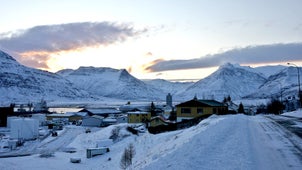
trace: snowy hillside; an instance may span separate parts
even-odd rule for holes
[[[68,81],[56,74],[45,71],[40,70],[26,67],[20,64],[13,58],[9,55],[1,51],[0,52],[0,86],[1,102],[12,102],[21,101],[26,102],[35,100],[38,101],[43,98],[46,100],[54,100],[60,98],[72,100],[76,100],[78,98],[83,98],[87,97],[88,93],[79,90]]]
[[[44,140],[29,141],[19,152],[33,152],[31,156],[3,158],[0,159],[0,169],[20,169],[21,166],[23,170],[53,169],[75,170],[102,169],[115,170],[120,169],[120,164],[122,155],[126,147],[131,143],[134,145],[135,153],[133,159],[133,165],[127,169],[166,169],[170,170],[183,169],[191,170],[202,169],[224,169],[228,170],[239,169],[302,169],[301,154],[302,143],[300,138],[275,122],[267,116],[261,115],[256,116],[236,115],[232,115],[218,116],[214,115],[200,122],[198,125],[185,129],[153,135],[147,132],[134,135],[126,131],[127,124],[123,124],[115,125],[104,128],[96,128],[92,129],[92,133],[85,133],[84,127],[70,125],[64,128],[63,132],[57,137],[48,137]],[[86,158],[86,149],[96,147],[96,144],[108,139],[113,129],[118,126],[121,129],[119,135],[121,139],[114,143],[109,145],[110,152],[90,158]],[[70,158],[81,158],[81,163],[76,164],[70,162]],[[40,157],[41,153],[55,153],[50,157]],[[71,147],[76,153],[69,153],[63,152]],[[301,127],[301,122],[296,122],[296,126]]]
[[[274,66],[267,66],[255,67],[254,70],[264,75],[264,77],[268,78],[270,76],[278,73],[284,69],[288,67],[280,65],[276,65]]]
[[[160,89],[166,94],[168,94],[169,93],[173,95],[178,92],[181,91],[185,90],[187,88],[191,85],[195,83],[193,82],[171,82],[166,80],[160,79],[154,79],[152,80],[145,80],[144,82],[149,85],[154,86],[152,87]]]
[[[263,84],[267,80],[263,76],[251,70],[253,68],[240,66],[238,65],[234,65],[227,63],[219,68],[218,70],[209,76],[197,82],[188,88],[184,91],[177,94],[180,98],[188,99],[192,99],[196,95],[200,98],[215,99],[221,102],[225,96],[226,98],[229,94],[233,99],[238,99],[253,92],[257,90],[259,86]]]
[[[62,70],[57,73],[61,75],[66,78],[78,87],[89,92],[89,93],[101,96],[128,100],[132,99],[136,100],[153,99],[160,99],[165,100],[165,94],[160,90],[154,88],[146,84],[142,81],[136,78],[131,75],[124,69],[119,70],[117,69],[107,68],[85,67],[81,67],[76,70],[70,71],[72,70]]]
[[[76,70],[66,69],[60,71],[56,74],[36,69],[26,67],[18,63],[15,59],[4,52],[0,51],[0,92],[2,95],[1,102],[32,101],[38,101],[42,99],[50,100],[83,101],[88,101],[91,99],[106,97],[110,100],[116,99],[140,101],[149,100],[164,100],[168,93],[172,94],[174,100],[182,101],[192,99],[196,94],[198,98],[215,99],[221,101],[225,97],[230,95],[232,99],[239,99],[243,97],[251,99],[256,98],[269,98],[273,95],[278,96],[282,88],[282,96],[294,95],[297,90],[297,71],[295,67],[277,66],[266,66],[253,68],[249,67],[231,64],[226,64],[222,66],[215,72],[209,76],[195,83],[191,82],[181,83],[183,82],[171,82],[159,79],[142,81],[129,74],[126,70],[122,69],[121,70],[109,68],[81,67]]]
[[[284,69],[277,73],[268,77],[267,81],[259,87],[259,88],[256,92],[251,94],[246,97],[249,98],[269,98],[274,97],[278,98],[282,95],[283,100],[287,98],[286,97],[295,95],[296,97],[298,90],[298,84],[297,77],[298,75],[297,68],[293,67],[285,67]],[[300,80],[302,78],[301,74],[300,76]]]

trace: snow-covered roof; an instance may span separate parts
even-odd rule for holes
[[[118,110],[113,108],[100,108],[96,109],[84,109],[79,112],[87,112],[93,114],[97,114],[95,115],[100,114],[117,114],[122,112]]]
[[[85,112],[67,112],[63,114],[57,113],[53,114],[49,114],[46,116],[51,117],[65,117],[78,116],[82,116],[83,117],[87,115],[89,113]]]
[[[142,111],[146,111],[150,110],[151,105],[149,104],[128,104],[120,106],[119,110],[122,111],[126,112],[131,111],[137,110]]]
[[[86,112],[67,112],[64,114],[74,116],[83,116],[81,117],[87,116],[88,113]]]
[[[62,114],[57,113],[55,114],[48,114],[47,117],[69,117],[75,115],[73,114],[66,114],[68,113]]]
[[[103,122],[117,122],[117,119],[113,118],[107,118],[103,119]]]
[[[149,114],[150,112],[136,111],[134,112],[126,112],[129,114]]]

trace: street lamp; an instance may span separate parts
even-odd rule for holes
[[[302,102],[302,96],[300,86],[300,78],[299,67],[295,64],[291,63],[287,63],[288,65],[292,65],[296,67],[298,72],[298,93],[300,104],[299,102],[300,106],[301,108]]]

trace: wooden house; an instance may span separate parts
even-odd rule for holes
[[[226,114],[228,110],[228,107],[222,103],[219,102],[214,100],[199,100],[196,98],[193,99],[182,103],[181,103],[177,105],[176,106],[177,122],[179,122],[185,119],[190,119],[195,118],[202,115],[209,114]]]
[[[133,111],[135,112],[128,112],[128,123],[145,123],[150,121],[151,117],[151,113],[149,112],[137,111]]]

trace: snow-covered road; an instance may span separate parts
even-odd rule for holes
[[[302,169],[302,160],[301,145],[301,139],[297,138],[291,134],[262,116],[256,116],[250,117],[243,115],[235,115],[233,116],[225,116],[225,118],[218,123],[211,126],[197,135],[174,152],[159,159],[144,169],[230,169],[281,169]]]
[[[35,150],[36,153],[55,152],[58,151],[62,151],[67,146],[79,135],[83,133],[83,128],[77,127],[69,128],[71,127],[66,127],[65,131],[57,137],[54,138],[54,139],[47,142],[44,142],[39,145]]]

